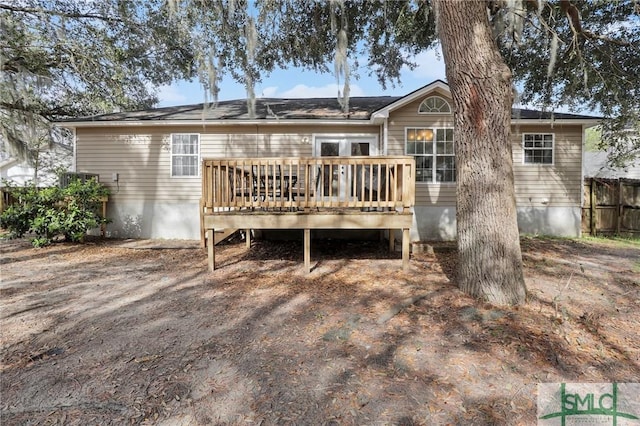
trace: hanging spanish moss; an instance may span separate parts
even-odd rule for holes
[[[331,27],[332,33],[336,34],[336,43],[334,65],[334,70],[337,82],[339,87],[341,76],[344,81],[342,93],[338,92],[338,101],[342,108],[344,113],[349,113],[350,81],[350,70],[348,60],[348,36],[347,34],[348,26],[346,10],[344,0],[331,0],[330,4],[331,16]],[[338,28],[338,18],[336,15],[336,7],[340,12],[340,24]]]
[[[230,18],[234,15],[235,11],[235,0],[229,0],[228,3],[228,15]]]
[[[249,117],[254,119],[255,115],[255,106],[256,102],[255,91],[254,67],[255,63],[255,54],[257,47],[257,34],[255,20],[253,17],[247,17],[247,24],[245,28],[246,48],[246,63],[244,67],[245,79],[245,88],[247,92],[247,106]]]
[[[38,152],[43,148],[50,147],[53,140],[50,136],[52,131],[47,120],[28,108],[20,112],[18,108],[8,108],[0,111],[0,135],[3,142],[0,146],[0,151],[33,165]],[[0,75],[0,93],[2,93],[2,103],[9,105],[29,105],[33,100],[33,95],[52,84],[51,76],[35,74],[22,64],[23,58],[12,58],[5,55],[4,48],[0,52],[0,67],[3,71]],[[5,34],[16,25],[2,16],[0,20],[0,33]],[[61,30],[55,37],[63,37],[64,35]]]
[[[490,11],[492,15],[493,32],[496,38],[502,38],[507,47],[520,46],[523,34],[525,21],[527,14],[527,3],[534,3],[536,6],[536,11],[540,16],[546,0],[503,0],[493,2]]]
[[[204,84],[205,92],[205,102],[213,107],[217,105],[219,90],[220,90],[218,82],[218,73],[219,67],[214,56],[213,52],[210,52],[207,58],[206,67],[204,74],[206,76],[206,80]]]
[[[507,0],[507,30],[512,36],[513,41],[518,45],[522,36],[524,25],[524,20],[526,15],[525,0]]]
[[[167,0],[167,4],[170,14],[174,15],[176,14],[178,10],[178,6],[179,0]]]
[[[550,51],[550,56],[548,65],[547,70],[547,79],[551,79],[552,77],[556,62],[558,53],[558,41],[559,41],[557,33],[554,32],[551,38],[549,49]]]

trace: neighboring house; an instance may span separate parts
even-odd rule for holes
[[[610,167],[607,163],[608,153],[605,151],[596,151],[592,152],[584,152],[584,177],[609,178],[613,179],[617,178],[640,179],[640,160],[636,160],[634,164],[629,164],[624,167],[614,168]]]
[[[416,160],[415,187],[411,240],[455,239],[456,195],[452,102],[448,84],[438,80],[403,97],[355,97],[350,99],[350,113],[344,115],[336,99],[256,99],[256,118],[249,117],[245,100],[221,101],[213,108],[206,108],[201,104],[77,118],[58,123],[75,131],[75,171],[100,174],[100,180],[112,189],[107,216],[114,221],[107,226],[109,235],[117,237],[174,238],[196,239],[201,236],[200,215],[202,159],[252,157],[316,157],[327,155],[411,156]],[[522,233],[579,236],[581,227],[582,157],[585,129],[597,124],[597,117],[514,109],[512,124],[512,145],[519,224]]]
[[[3,159],[0,159],[0,186],[4,186],[3,181],[10,181],[13,185],[22,186],[28,182],[33,181],[34,171],[32,167],[25,163],[15,158],[7,158]]]
[[[58,177],[52,169],[68,169],[71,164],[71,158],[72,154],[69,149],[56,144],[52,149],[41,150],[40,155],[41,164],[40,169],[36,171],[35,167],[26,161],[22,161],[5,153],[0,153],[0,187],[4,185],[3,181],[7,181],[14,186],[24,186],[28,184],[35,184],[40,187],[47,187],[57,185],[58,181]]]

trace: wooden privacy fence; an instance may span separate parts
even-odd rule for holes
[[[607,234],[612,234],[640,236],[640,180],[634,179],[616,179],[586,178],[584,183],[585,199],[582,211],[582,232],[590,235]]]
[[[15,202],[13,195],[12,196],[11,191],[6,188],[0,188],[0,213],[2,213],[7,207]]]

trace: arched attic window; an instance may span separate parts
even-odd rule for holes
[[[430,96],[423,101],[419,106],[418,113],[423,114],[447,114],[451,113],[451,107],[449,103],[444,99],[438,96]]]

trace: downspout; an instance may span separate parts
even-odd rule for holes
[[[384,117],[383,128],[383,150],[382,155],[384,156],[388,155],[388,117]]]
[[[586,130],[587,128],[584,124],[580,127],[582,128],[581,137],[581,170],[580,193],[580,224],[579,228],[578,237],[582,237],[582,210],[584,206],[585,198],[584,190],[585,174],[584,166],[585,166],[586,139]]]
[[[77,172],[77,131],[76,127],[73,127],[72,129],[73,139],[72,137],[73,141],[72,147],[73,145],[72,160],[71,171],[73,172]]]

